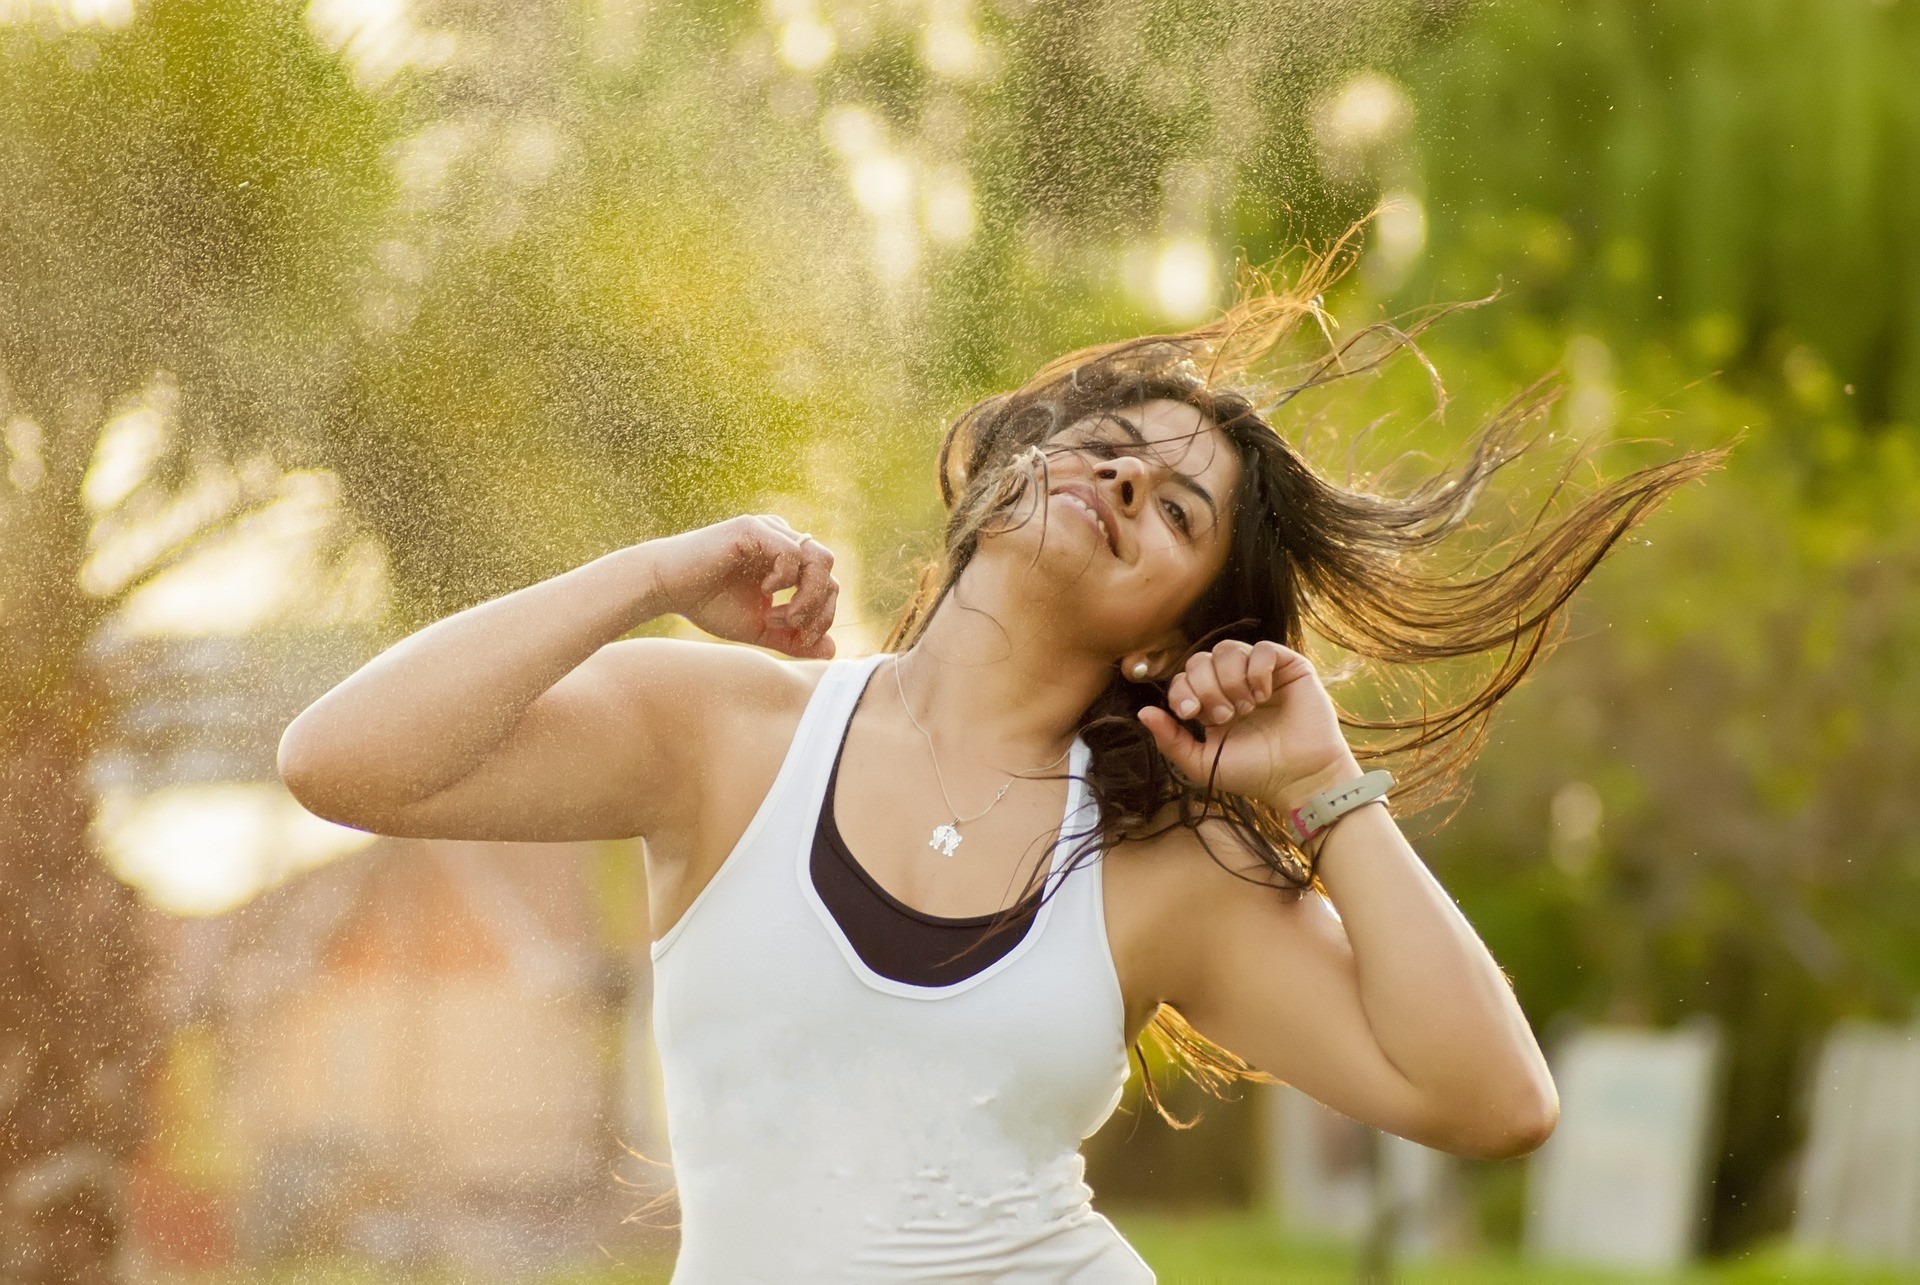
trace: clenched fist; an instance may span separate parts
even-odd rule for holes
[[[1341,730],[1337,712],[1308,657],[1273,640],[1248,643],[1229,639],[1191,656],[1167,686],[1166,707],[1151,704],[1137,712],[1163,754],[1186,779],[1199,784],[1211,778],[1220,791],[1251,796],[1283,810],[1297,807],[1321,789],[1355,779],[1361,770]],[[1205,736],[1198,739],[1180,722],[1183,718],[1200,723]]]

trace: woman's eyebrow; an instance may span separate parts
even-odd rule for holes
[[[1213,523],[1217,525],[1219,519],[1218,508],[1211,494],[1193,477],[1170,467],[1169,470],[1182,486],[1194,494],[1209,510]],[[1134,443],[1149,449],[1154,449],[1136,424],[1120,415],[1109,413],[1098,422],[1116,424]]]

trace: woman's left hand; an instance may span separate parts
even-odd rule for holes
[[[1168,708],[1144,707],[1138,715],[1167,759],[1190,781],[1203,784],[1211,777],[1215,791],[1242,794],[1279,808],[1298,807],[1319,790],[1349,781],[1361,771],[1342,733],[1333,704],[1308,658],[1276,642],[1263,640],[1254,645],[1230,640],[1192,656],[1167,687]],[[1205,740],[1196,739],[1174,715],[1204,724]]]

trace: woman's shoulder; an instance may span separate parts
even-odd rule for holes
[[[609,643],[599,659],[614,672],[611,688],[635,708],[634,734],[671,747],[672,774],[685,805],[676,824],[648,836],[660,853],[687,852],[700,848],[700,832],[731,827],[736,813],[749,817],[777,770],[787,744],[829,663],[791,658],[740,644],[689,638],[649,637]]]
[[[1135,864],[1152,868],[1169,886],[1191,893],[1216,892],[1236,886],[1295,888],[1294,884],[1261,859],[1251,841],[1238,825],[1220,814],[1209,814],[1195,821],[1184,820],[1177,802],[1169,801],[1118,849],[1132,856]]]
[[[801,661],[738,643],[678,638],[630,638],[603,646],[591,663],[604,698],[627,710],[632,736],[670,747],[675,772],[704,774],[722,764],[737,763],[756,746],[792,733],[829,664],[824,661]]]
[[[606,649],[618,655],[621,665],[670,690],[677,690],[689,706],[726,706],[744,713],[781,713],[803,706],[833,662],[793,658],[746,645],[715,640],[651,637],[614,642]]]

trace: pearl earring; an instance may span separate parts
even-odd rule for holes
[[[1130,674],[1133,679],[1138,680],[1144,679],[1148,675],[1149,665],[1145,660],[1137,660],[1130,668]]]

